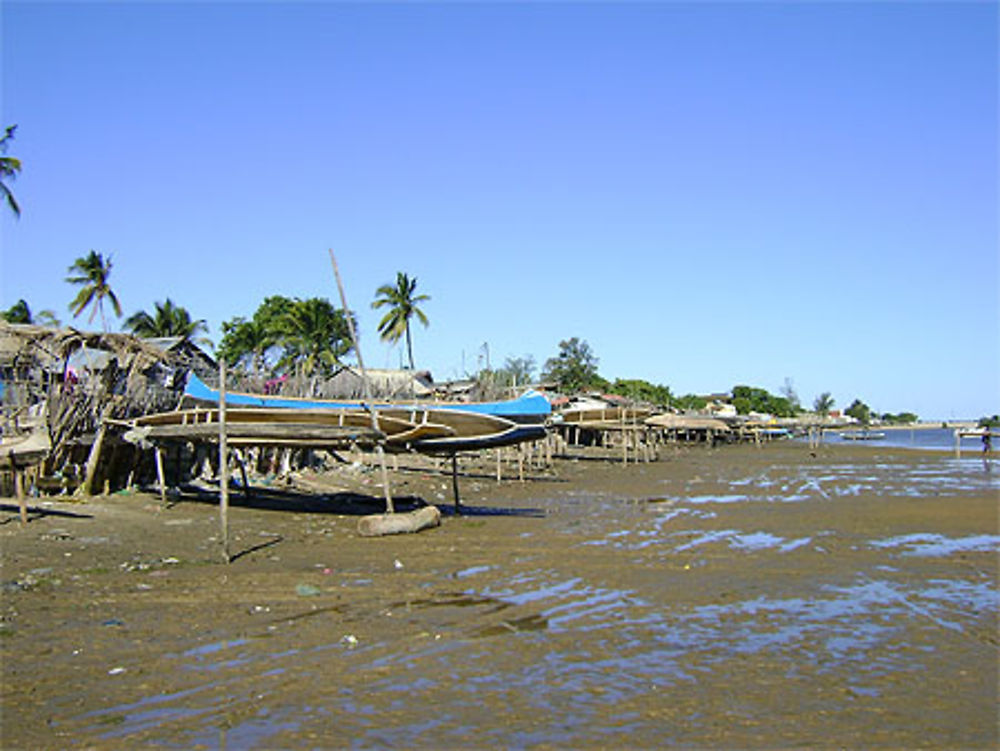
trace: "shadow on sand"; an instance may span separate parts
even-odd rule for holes
[[[53,509],[49,509],[36,506],[28,506],[27,509],[29,522],[35,519],[39,519],[47,516],[78,519],[90,519],[94,518],[92,515]],[[6,524],[15,521],[19,519],[19,507],[15,504],[0,504],[0,512],[6,512],[13,515],[2,520],[0,524]]]
[[[321,494],[282,489],[252,487],[246,496],[242,487],[234,485],[230,490],[229,503],[231,508],[248,508],[273,511],[286,511],[295,513],[328,514],[350,516],[365,516],[385,513],[385,502],[382,497],[350,492]],[[498,516],[545,517],[544,509],[489,506],[477,506],[462,504],[458,512],[450,500],[437,504],[443,516],[476,516],[481,517]],[[180,495],[171,502],[170,506],[187,502],[218,504],[218,492],[213,485],[186,485],[180,488]],[[394,509],[398,512],[408,512],[430,505],[422,497],[411,495],[393,496]]]

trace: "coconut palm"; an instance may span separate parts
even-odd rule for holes
[[[813,412],[822,419],[825,419],[829,414],[835,402],[830,392],[823,392],[815,398],[813,406]]]
[[[345,312],[334,308],[330,302],[323,298],[313,298],[305,300],[296,300],[281,322],[281,342],[286,350],[280,364],[289,367],[297,367],[302,375],[310,375],[318,366],[327,371],[352,349],[348,324]]]
[[[21,170],[21,163],[18,158],[5,156],[10,141],[14,135],[17,125],[7,126],[3,136],[0,140],[0,196],[16,216],[20,216],[20,208],[12,192],[7,184],[7,180],[13,180]]]
[[[153,314],[140,310],[124,321],[125,328],[137,336],[145,338],[166,337],[180,337],[186,340],[193,340],[195,334],[202,332],[207,333],[208,328],[204,319],[192,320],[190,314],[184,307],[175,305],[168,297],[163,303],[155,302]]]
[[[430,300],[428,295],[414,295],[417,281],[415,277],[411,280],[406,273],[397,272],[396,286],[382,285],[376,291],[376,299],[372,304],[373,308],[389,307],[388,311],[378,324],[378,330],[383,340],[395,343],[405,335],[410,369],[414,369],[414,364],[410,326],[410,319],[415,317],[426,327],[429,323],[427,317],[417,305]]]
[[[75,318],[88,306],[93,306],[88,322],[92,323],[95,315],[99,312],[104,330],[107,331],[107,324],[104,314],[103,304],[105,299],[109,300],[117,316],[121,318],[122,312],[120,302],[108,283],[112,267],[110,255],[106,262],[101,254],[91,250],[87,256],[77,258],[68,269],[71,275],[66,278],[67,282],[82,287],[69,307]]]
[[[262,373],[267,351],[277,343],[277,335],[256,319],[248,320],[242,317],[237,317],[222,323],[223,334],[217,352],[219,358],[232,365],[249,361],[252,369],[252,374],[256,377]]]

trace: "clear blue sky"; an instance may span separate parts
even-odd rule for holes
[[[804,404],[830,390],[841,409],[858,397],[880,412],[909,410],[932,419],[1000,413],[1000,271],[998,261],[998,15],[996,3],[261,3],[3,3],[2,7],[2,124],[19,124],[10,154],[23,159],[23,172],[12,185],[24,211],[19,221],[3,211],[0,307],[26,298],[33,311],[54,308],[65,322],[74,289],[63,281],[71,261],[93,249],[113,256],[112,284],[129,314],[168,297],[208,322],[217,339],[222,320],[251,315],[266,294],[338,299],[326,249],[336,251],[351,307],[359,314],[366,365],[396,368],[402,354],[377,340],[374,291],[402,270],[418,278],[431,326],[414,330],[416,362],[443,381],[479,367],[486,343],[494,366],[510,356],[532,355],[540,366],[572,335],[590,343],[605,378],[634,377],[668,385],[677,393],[724,391],[739,383],[778,391],[790,377]]]

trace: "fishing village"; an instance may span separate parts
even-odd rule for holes
[[[0,1],[3,82],[0,133],[0,751],[656,750],[909,749],[992,751],[1000,747],[1000,335],[997,73],[998,3],[382,2],[40,2]]]
[[[883,434],[841,421],[740,415],[727,404],[688,413],[601,392],[562,394],[541,383],[500,394],[472,381],[436,385],[428,373],[340,367],[329,378],[264,382],[228,368],[189,340],[0,323],[5,417],[2,450],[3,639],[4,746],[13,748],[157,746],[165,742],[212,748],[346,747],[360,737],[375,745],[482,748],[535,737],[541,745],[589,746],[595,738],[546,721],[540,706],[569,695],[604,733],[640,747],[661,747],[664,738],[715,747],[806,743],[919,742],[929,728],[916,718],[929,707],[955,717],[943,732],[973,748],[992,743],[996,672],[982,669],[996,653],[996,477],[977,443],[990,429],[953,425],[956,454],[863,446]],[[808,685],[819,710],[811,722],[778,716],[765,726],[745,697],[793,664],[802,675],[768,689],[783,694]],[[953,679],[931,693],[891,677],[908,665],[929,665]],[[467,704],[480,669],[512,683]],[[692,683],[691,673],[718,659],[741,667]],[[897,669],[861,667],[890,644]],[[824,657],[806,646],[822,632],[841,644]],[[493,653],[516,644],[522,655],[494,668]],[[482,713],[506,717],[484,740]],[[739,715],[723,699],[732,689],[745,692]],[[297,710],[326,696],[321,714]],[[428,727],[427,703],[445,702]],[[629,688],[638,675],[660,688]],[[550,664],[539,678],[530,666],[542,658]],[[648,651],[671,632],[671,648]],[[874,576],[904,560],[900,574]],[[941,517],[942,492],[955,504]],[[699,722],[703,711],[726,721]],[[388,700],[407,685],[408,699]]]

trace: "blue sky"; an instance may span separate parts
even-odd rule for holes
[[[431,326],[414,332],[415,358],[441,381],[478,369],[487,344],[492,363],[531,354],[540,366],[570,336],[588,341],[606,378],[635,377],[669,385],[677,393],[708,393],[745,383],[777,392],[789,377],[805,404],[829,390],[842,408],[858,397],[878,411],[913,411],[930,419],[1000,413],[1000,265],[998,261],[998,16],[996,3],[462,3],[56,3],[2,2],[2,124],[19,124],[11,151],[25,166],[13,185],[24,215],[0,217],[0,307],[25,298],[34,311],[52,307],[66,322],[73,289],[63,281],[71,261],[93,249],[113,256],[112,283],[129,314],[168,297],[208,322],[216,338],[223,320],[252,313],[267,294],[338,299],[327,250],[335,249],[369,367],[397,367],[402,353],[378,341],[373,292],[402,270],[417,278]]]

